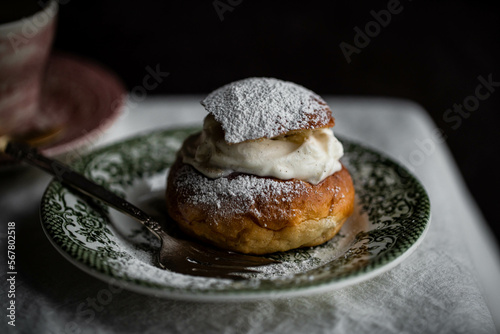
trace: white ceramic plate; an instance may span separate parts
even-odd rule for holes
[[[159,244],[139,223],[83,198],[55,180],[48,187],[42,199],[41,214],[42,225],[50,241],[67,259],[88,273],[109,282],[121,285],[129,289],[152,295],[190,299],[218,300],[289,296],[339,288],[366,280],[394,267],[413,251],[422,239],[430,221],[430,204],[427,194],[419,182],[405,169],[381,154],[343,139],[345,154],[342,160],[352,175],[357,197],[355,212],[344,225],[339,234],[330,241],[319,246],[269,255],[283,263],[267,266],[262,273],[250,275],[247,280],[212,279],[182,275],[155,267],[153,263],[154,248]],[[176,233],[174,225],[168,223],[164,205],[165,180],[169,166],[173,163],[176,151],[187,136],[198,129],[186,128],[159,131],[130,139],[112,146],[103,148],[83,157],[73,167],[95,181],[118,193],[153,215],[163,218],[163,222],[172,233]]]

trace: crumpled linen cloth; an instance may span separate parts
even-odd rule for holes
[[[9,326],[4,314],[0,323],[0,333],[277,333],[495,333],[494,323],[478,281],[476,270],[465,242],[464,227],[468,224],[484,224],[462,182],[445,144],[434,142],[435,148],[428,150],[423,160],[410,159],[411,151],[422,149],[418,144],[433,136],[434,125],[419,106],[403,100],[330,98],[328,102],[336,119],[336,133],[366,144],[406,164],[422,182],[431,198],[432,222],[426,237],[412,255],[395,268],[373,279],[339,290],[297,297],[236,302],[205,302],[173,300],[144,295],[115,288],[111,293],[108,284],[88,275],[64,259],[50,244],[40,226],[38,208],[43,191],[50,179],[41,172],[28,168],[0,172],[0,202],[1,250],[6,252],[6,222],[16,221],[17,244],[16,327]],[[130,107],[106,135],[100,138],[99,145],[146,130],[176,125],[200,124],[205,113],[195,97],[164,97],[148,99],[144,102]],[[2,289],[0,296],[5,314],[6,292],[6,259],[4,255],[0,259]],[[98,297],[107,304],[95,303]]]

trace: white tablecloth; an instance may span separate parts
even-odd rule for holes
[[[40,226],[38,208],[43,191],[51,178],[41,172],[28,168],[0,172],[0,250],[7,253],[6,225],[10,220],[16,223],[17,280],[16,285],[16,327],[7,324],[7,282],[5,254],[0,259],[2,317],[0,323],[0,333],[298,333],[493,333],[500,323],[500,274],[498,252],[484,221],[464,185],[445,143],[438,143],[432,133],[435,127],[426,114],[418,105],[403,100],[338,98],[326,98],[336,117],[336,133],[374,147],[406,165],[422,182],[430,195],[432,206],[432,224],[424,241],[415,252],[396,268],[364,283],[319,295],[229,303],[184,301],[157,298],[126,291],[115,291],[105,305],[96,302],[97,297],[110,287],[106,284],[84,273],[65,260],[48,242]],[[92,144],[98,146],[148,130],[186,124],[200,124],[206,113],[198,103],[200,97],[172,97],[150,98],[139,104],[129,103],[128,108],[116,124]]]

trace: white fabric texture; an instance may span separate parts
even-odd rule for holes
[[[426,237],[412,255],[395,268],[371,280],[335,291],[299,297],[238,302],[206,302],[173,300],[142,295],[124,290],[117,290],[83,272],[64,259],[50,244],[40,226],[38,208],[43,191],[51,178],[41,172],[28,168],[0,171],[0,225],[4,227],[8,221],[16,221],[17,248],[16,327],[8,326],[4,314],[0,323],[0,333],[300,333],[495,333],[495,326],[485,299],[498,296],[498,292],[485,291],[480,284],[477,267],[473,263],[464,234],[475,224],[484,232],[485,225],[463,183],[444,143],[437,144],[425,154],[425,159],[411,164],[410,152],[422,149],[421,143],[432,136],[434,126],[420,106],[403,100],[380,99],[326,98],[336,117],[335,133],[368,145],[407,165],[422,182],[432,201],[432,222]],[[199,104],[201,97],[164,97],[148,99],[137,105],[130,106],[114,126],[99,139],[98,146],[141,132],[184,124],[201,124],[205,112]],[[4,255],[0,259],[2,304],[6,301],[6,259]],[[0,237],[2,253],[6,249],[5,226]],[[480,243],[491,246],[485,238]],[[483,248],[483,255],[492,248]]]

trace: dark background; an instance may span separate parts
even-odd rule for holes
[[[390,16],[391,20],[358,54],[354,53],[349,64],[339,46],[342,41],[354,45],[355,26],[364,30],[366,24],[374,19],[370,12],[386,9],[391,1],[336,1],[314,2],[224,0],[215,2],[221,8],[223,21],[216,10],[213,1],[109,1],[61,0],[59,24],[54,48],[95,60],[117,73],[129,89],[142,84],[148,66],[170,72],[170,76],[150,94],[175,94],[206,93],[226,83],[250,76],[269,76],[297,82],[320,94],[389,96],[411,99],[422,105],[447,137],[447,141],[469,188],[499,239],[500,235],[497,218],[499,183],[498,162],[500,87],[454,130],[456,124],[443,118],[446,110],[475,94],[479,75],[487,79],[491,73],[493,81],[500,82],[500,16],[494,1],[455,0],[443,1],[400,0],[401,13]],[[224,4],[231,6],[224,12]]]

